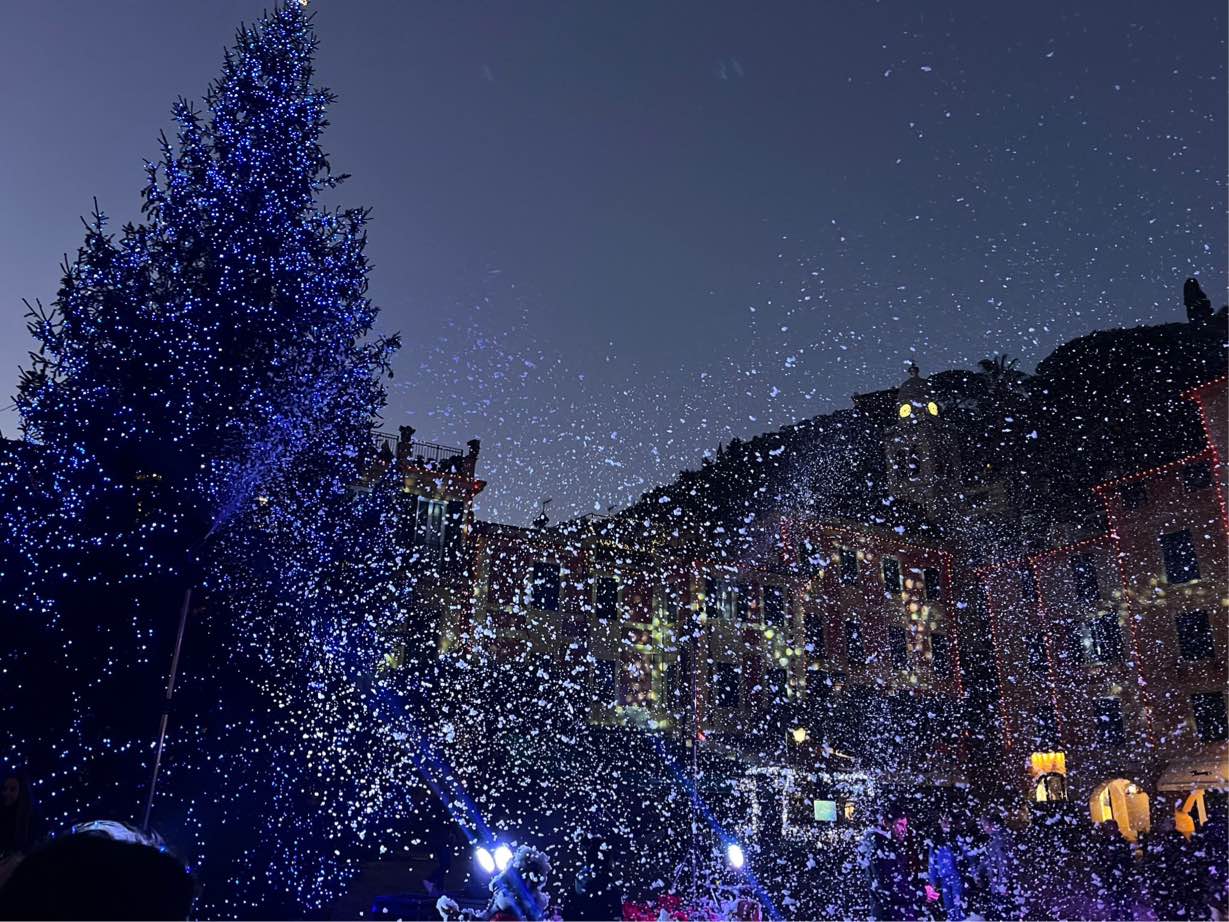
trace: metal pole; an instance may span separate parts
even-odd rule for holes
[[[164,697],[157,744],[148,787],[141,828],[143,832],[148,833],[152,808],[160,766],[161,759],[164,748],[173,693],[189,610],[192,591],[190,585],[184,592],[180,613],[176,640],[173,650]]]
[[[691,645],[691,695],[692,717],[691,740],[691,781],[692,787],[691,810],[691,902],[693,909],[696,905],[698,886],[698,872],[696,798],[698,794],[698,752],[700,723],[698,705],[698,660],[697,656],[698,638],[698,619],[695,609],[690,609]]]

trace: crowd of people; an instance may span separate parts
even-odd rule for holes
[[[1189,836],[1177,831],[1173,815],[1159,817],[1156,828],[1129,841],[1112,820],[1096,824],[1074,810],[1052,809],[1032,816],[1011,816],[986,810],[970,825],[965,815],[943,810],[924,822],[915,822],[903,808],[883,810],[863,841],[860,855],[873,918],[886,920],[1041,919],[1226,919],[1229,836],[1223,810],[1217,810]]]
[[[1215,804],[1204,821],[1185,834],[1176,828],[1174,814],[1158,816],[1154,828],[1129,842],[1112,819],[1096,825],[1073,804],[1015,816],[991,809],[938,808],[922,816],[896,804],[884,807],[862,841],[858,856],[865,878],[845,882],[869,895],[864,913],[881,920],[1050,919],[1229,919],[1229,833],[1223,804]],[[25,782],[11,775],[0,784],[0,918],[187,918],[196,888],[192,873],[158,839],[124,824],[104,821],[82,824],[61,835],[44,838]],[[444,918],[536,919],[561,917],[546,891],[549,862],[542,852],[520,848],[508,872],[517,875],[518,887],[492,885],[490,906],[467,914],[445,895],[437,903]],[[578,878],[574,893],[563,894],[562,918],[607,918],[621,912],[616,889],[594,872]]]

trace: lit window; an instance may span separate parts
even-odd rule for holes
[[[1057,773],[1048,773],[1039,777],[1035,790],[1035,801],[1040,802],[1059,802],[1067,800],[1067,787],[1064,775]]]
[[[927,403],[927,410],[930,415],[935,416],[939,416],[939,408],[936,402],[931,401]]]
[[[910,416],[912,412],[912,406],[908,403],[900,404],[899,411],[899,415],[902,419]]]

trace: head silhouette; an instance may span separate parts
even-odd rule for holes
[[[190,911],[195,883],[184,863],[147,836],[116,823],[90,823],[57,836],[32,851],[18,866],[0,892],[0,918],[49,919],[185,919]]]

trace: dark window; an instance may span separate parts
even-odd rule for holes
[[[1212,481],[1211,468],[1205,460],[1183,466],[1181,473],[1183,483],[1187,491],[1196,491],[1211,486]]]
[[[668,667],[666,678],[668,700],[677,710],[690,710],[692,706],[691,652],[684,648],[680,653],[678,659]]]
[[[442,501],[428,499],[424,497],[418,497],[416,511],[415,542],[431,548],[442,548],[444,544],[446,527],[446,514],[447,504]]]
[[[734,665],[726,663],[718,663],[714,665],[712,676],[712,688],[713,703],[714,707],[733,708],[738,707],[739,703],[738,671]]]
[[[931,601],[943,599],[942,583],[939,570],[936,568],[923,568],[923,579],[926,599]]]
[[[906,466],[908,470],[908,476],[910,480],[918,479],[920,475],[920,458],[915,448],[910,447],[907,452],[906,462]]]
[[[1119,618],[1116,613],[1111,612],[1100,615],[1085,626],[1084,643],[1087,660],[1093,663],[1101,664],[1122,661],[1122,638]]]
[[[1088,663],[1088,653],[1091,643],[1089,626],[1081,621],[1070,625],[1071,650],[1074,654],[1073,658],[1080,663]]]
[[[1189,530],[1184,530],[1164,535],[1160,538],[1167,580],[1172,584],[1188,582],[1200,578],[1200,572]]]
[[[824,658],[826,654],[826,647],[824,627],[825,623],[823,616],[817,612],[808,612],[805,616],[805,625],[806,641],[810,655],[814,659],[818,660]]]
[[[848,548],[842,548],[840,552],[840,574],[841,582],[847,585],[856,584],[858,576],[859,562],[855,551]]]
[[[455,549],[457,545],[463,541],[465,535],[464,522],[464,516],[465,504],[460,501],[449,501],[446,505],[446,523],[444,539],[445,545],[451,549]]]
[[[935,677],[946,678],[951,674],[951,662],[948,638],[942,634],[932,634],[930,640],[932,659],[932,666]]]
[[[737,593],[731,584],[717,580],[709,580],[707,584],[706,599],[706,609],[709,616],[730,620],[734,619],[737,607]]]
[[[898,592],[901,588],[901,571],[899,561],[893,557],[884,557],[882,560],[882,570],[883,582],[886,590],[890,592]]]
[[[764,591],[764,622],[770,625],[784,628],[788,623],[788,607],[786,590],[778,586],[765,586]]]
[[[1038,702],[1037,706],[1032,713],[1034,730],[1037,744],[1048,749],[1058,744],[1058,726],[1055,711],[1050,701],[1046,699]]]
[[[1020,597],[1031,605],[1037,601],[1037,578],[1032,573],[1032,567],[1020,567]]]
[[[865,663],[865,651],[859,622],[855,620],[847,620],[845,623],[846,657],[849,668],[861,668]]]
[[[560,576],[560,569],[558,563],[544,562],[535,562],[533,566],[533,582],[531,596],[533,609],[549,611],[559,611]]]
[[[899,669],[903,668],[907,665],[908,657],[908,650],[907,631],[902,627],[894,626],[889,628],[890,657],[892,666]]]
[[[1027,642],[1027,661],[1029,670],[1033,673],[1039,675],[1049,675],[1049,660],[1047,654],[1045,636],[1037,634],[1030,637]]]
[[[619,661],[605,660],[597,660],[597,665],[595,673],[596,694],[600,702],[611,705],[620,703],[620,684],[619,680],[620,666]]]
[[[1103,698],[1098,701],[1094,718],[1096,737],[1100,745],[1111,748],[1120,748],[1126,745],[1126,735],[1121,702],[1118,698]]]
[[[809,572],[815,572],[826,566],[828,562],[812,541],[804,539],[799,548],[799,563]]]
[[[1100,598],[1100,590],[1094,560],[1092,554],[1077,554],[1070,559],[1070,566],[1076,597],[1082,601],[1094,601]]]
[[[1197,661],[1211,659],[1214,653],[1214,645],[1209,617],[1205,611],[1191,611],[1179,615],[1176,619],[1180,656],[1183,660]]]
[[[1031,567],[1025,566],[1018,571],[1019,575],[1019,587],[1022,600],[1031,604],[1037,602],[1038,598],[1036,579]]]
[[[1199,693],[1191,695],[1191,703],[1197,730],[1202,742],[1214,742],[1223,741],[1229,738],[1229,721],[1227,717],[1225,697],[1221,691],[1210,693]]]
[[[785,668],[774,668],[768,672],[765,686],[766,696],[769,702],[782,701],[786,699],[788,691],[788,674]]]
[[[758,600],[757,588],[754,584],[744,583],[737,586],[736,609],[739,619],[743,621],[751,621],[755,619]]]
[[[1134,510],[1141,508],[1147,504],[1147,491],[1143,482],[1133,482],[1120,487],[1120,496],[1125,509]]]
[[[619,588],[617,580],[612,577],[598,577],[596,581],[594,608],[596,614],[603,618],[616,618],[618,614]]]

